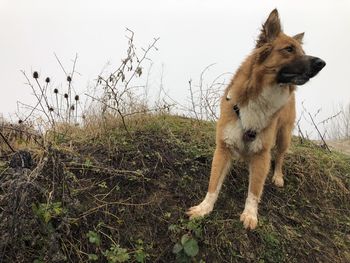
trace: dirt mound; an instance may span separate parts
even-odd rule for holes
[[[72,128],[72,131],[52,138],[50,148],[33,153],[35,164],[32,169],[9,168],[10,159],[0,163],[0,262],[187,262],[350,262],[350,157],[337,153],[330,154],[310,143],[299,144],[296,138],[293,144],[292,153],[287,156],[285,168],[285,189],[278,189],[268,180],[260,207],[260,221],[256,231],[246,232],[239,221],[239,216],[243,209],[248,183],[248,171],[243,163],[236,163],[226,181],[214,211],[210,216],[200,220],[189,221],[185,215],[186,209],[201,200],[205,194],[208,180],[212,155],[214,148],[215,128],[213,123],[204,122],[172,116],[154,116],[128,124],[131,137],[121,127],[93,128]]]
[[[345,154],[350,155],[350,140],[338,140],[334,141],[334,140],[332,141],[327,141],[327,143],[331,148],[332,149],[339,151]]]

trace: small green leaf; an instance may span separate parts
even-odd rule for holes
[[[116,258],[117,260],[117,262],[125,262],[130,259],[130,258],[129,254],[128,254],[126,249],[120,249],[118,253]]]
[[[90,168],[92,165],[92,163],[90,159],[86,159],[84,165],[86,166],[84,167]]]
[[[109,251],[109,249],[108,249],[103,253],[106,257],[108,262],[111,263],[121,262],[125,262],[130,259],[130,257],[126,249],[122,248],[121,249],[119,245],[112,245]]]
[[[177,243],[176,243],[173,248],[172,251],[174,254],[178,254],[183,248],[183,246],[181,244]]]
[[[168,228],[168,230],[172,232],[176,232],[176,231],[178,228],[178,226],[174,224],[171,224]]]
[[[143,250],[137,250],[135,254],[135,258],[136,262],[143,263],[144,263],[147,256],[147,252],[146,254]]]
[[[52,217],[49,211],[44,211],[42,215],[45,223],[48,223],[51,219]]]
[[[98,259],[98,255],[94,254],[88,254],[88,259],[91,261],[97,261]]]
[[[181,238],[181,244],[184,245],[190,238],[191,237],[187,234],[184,234]]]
[[[199,251],[199,249],[197,241],[194,239],[192,238],[188,240],[184,245],[184,250],[187,255],[193,257],[197,255]]]
[[[63,210],[61,207],[54,207],[53,210],[56,216],[62,215],[61,214]]]
[[[98,185],[99,187],[104,188],[108,188],[106,182],[104,181],[99,184]]]
[[[136,241],[137,245],[143,245],[143,243],[144,243],[142,239],[137,239]]]
[[[166,218],[170,218],[171,217],[171,213],[170,212],[166,212],[165,214],[164,212],[164,217]]]
[[[93,231],[89,231],[87,235],[88,239],[89,237],[89,242],[93,244],[97,244],[95,245],[99,246],[101,242],[100,237],[101,236],[97,235],[99,234]]]

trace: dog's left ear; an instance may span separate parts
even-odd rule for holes
[[[270,14],[268,18],[262,27],[261,32],[257,41],[256,46],[256,47],[260,47],[266,43],[272,42],[282,31],[281,25],[278,12],[275,8]]]
[[[292,37],[300,43],[300,44],[304,44],[303,43],[304,32],[298,34],[294,36]]]

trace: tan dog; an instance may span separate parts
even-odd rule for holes
[[[286,152],[290,144],[292,131],[295,119],[295,85],[302,85],[317,74],[325,65],[324,61],[318,58],[305,55],[301,45],[304,33],[298,34],[293,37],[288,36],[282,31],[277,9],[274,9],[270,14],[262,28],[254,50],[237,71],[233,79],[227,88],[221,101],[221,115],[217,123],[216,140],[216,148],[213,159],[208,190],[204,200],[200,204],[189,209],[187,213],[191,218],[203,216],[211,212],[217,199],[221,186],[234,158],[242,158],[249,162],[249,188],[244,210],[240,218],[245,228],[254,229],[257,225],[258,204],[263,190],[264,183],[270,168],[271,150],[276,144],[276,156],[274,174],[272,180],[276,186],[283,187],[284,183],[282,169],[282,163]]]

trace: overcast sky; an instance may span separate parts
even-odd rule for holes
[[[307,54],[318,56],[326,61],[327,65],[317,77],[298,89],[297,94],[299,115],[302,101],[311,113],[322,107],[319,119],[325,118],[331,115],[339,103],[350,103],[349,67],[350,55],[350,1],[343,0],[273,1],[193,0],[142,0],[138,1],[96,0],[0,0],[0,74],[1,78],[0,111],[5,118],[14,117],[17,101],[29,102],[33,100],[30,89],[24,85],[25,80],[19,70],[25,70],[29,74],[36,69],[43,76],[51,76],[53,85],[58,85],[64,81],[64,76],[53,54],[58,55],[65,67],[70,68],[75,54],[78,54],[77,70],[81,75],[75,79],[74,85],[78,92],[83,92],[94,80],[105,64],[109,62],[113,65],[118,65],[126,50],[125,27],[131,28],[135,33],[136,46],[146,46],[155,37],[161,37],[157,45],[159,50],[150,55],[154,63],[150,83],[155,87],[159,87],[162,64],[164,65],[163,84],[172,96],[181,101],[185,99],[188,89],[188,80],[192,78],[195,82],[206,65],[217,63],[211,70],[208,78],[227,71],[234,72],[253,47],[261,25],[273,8],[278,8],[285,33],[292,35],[305,31],[304,48]]]

